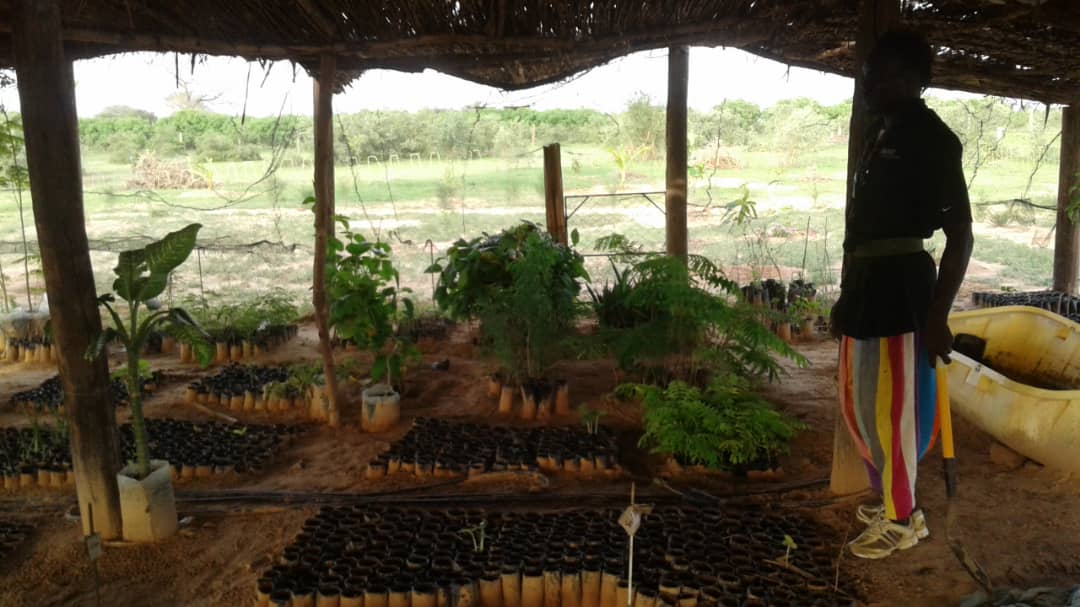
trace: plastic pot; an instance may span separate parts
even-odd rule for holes
[[[321,585],[317,588],[315,607],[340,607],[341,595],[341,588],[335,585]]]
[[[437,607],[437,588],[432,584],[421,583],[414,586],[412,590],[411,607]]]
[[[621,607],[633,604],[634,599],[633,590],[631,590],[627,579],[620,577],[616,584],[616,603],[617,607]]]
[[[556,566],[544,567],[543,576],[543,607],[559,607],[562,601],[563,595],[563,571]]]
[[[502,568],[500,577],[502,598],[506,607],[518,607],[522,605],[522,580],[520,572],[516,566],[506,565]]]
[[[561,607],[581,607],[582,597],[582,577],[578,569],[563,569],[561,583]]]
[[[387,607],[388,603],[388,593],[385,587],[376,585],[372,585],[365,590],[364,597],[364,607]]]
[[[514,386],[508,385],[502,385],[500,389],[498,411],[499,415],[510,415],[512,411],[514,399]]]
[[[117,476],[119,490],[122,521],[122,531],[124,540],[138,542],[152,542],[164,539],[174,534],[177,528],[177,517],[174,496],[168,462],[161,460],[151,460],[151,472],[146,478],[139,480],[133,478],[136,469],[134,464],[126,465]]]
[[[379,384],[362,391],[361,428],[367,432],[384,432],[393,427],[400,420],[400,395],[389,386],[384,384]]]
[[[617,594],[617,586],[619,579],[619,574],[612,571],[608,571],[606,567],[601,577],[600,603],[600,607],[622,607],[626,603],[619,604]]]
[[[586,565],[581,574],[581,586],[582,592],[581,607],[600,607],[601,581],[602,574],[598,566],[591,566],[587,560]]]
[[[544,574],[541,569],[528,568],[522,573],[521,584],[521,607],[544,607]]]
[[[500,574],[496,573],[489,573],[481,577],[479,583],[479,594],[481,607],[503,607],[503,598],[501,578]]]
[[[492,399],[500,397],[502,386],[501,379],[496,375],[487,376],[487,396]]]
[[[560,380],[556,382],[555,393],[555,414],[559,416],[564,416],[569,415],[571,411],[569,393],[569,386],[567,380]]]

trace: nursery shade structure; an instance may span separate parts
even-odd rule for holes
[[[168,3],[139,0],[59,0],[67,57],[80,58],[125,51],[171,51],[239,56],[254,60],[295,59],[316,74],[322,54],[335,54],[341,83],[369,68],[388,68],[409,71],[433,68],[465,79],[514,90],[558,80],[631,52],[683,44],[731,46],[794,65],[852,76],[856,67],[854,44],[859,0],[563,0],[401,0],[395,3],[371,0],[180,0]],[[1080,66],[1073,51],[1080,43],[1080,7],[1073,0],[905,0],[903,21],[927,34],[940,52],[936,86],[1070,104],[1080,84]],[[0,36],[10,38],[16,1],[0,1]],[[0,65],[13,66],[10,43],[0,44]]]
[[[84,224],[71,60],[129,51],[169,51],[237,56],[253,60],[293,60],[319,76],[319,90],[340,88],[369,68],[415,71],[432,68],[470,80],[512,90],[557,81],[633,51],[698,44],[735,47],[789,64],[851,76],[856,73],[856,37],[860,0],[523,0],[379,0],[179,0],[169,3],[146,0],[0,0],[0,66],[17,68],[37,229],[61,357],[61,370],[71,410],[77,474],[86,474],[78,486],[84,524],[93,519],[104,535],[114,534],[118,521],[115,493],[115,428],[110,428],[104,365],[81,362],[83,343],[99,328]],[[1072,105],[1080,86],[1080,5],[1073,0],[905,0],[902,21],[926,33],[939,52],[936,86]],[[1076,283],[1076,229],[1072,225],[1056,251],[1064,285]],[[316,196],[321,215],[334,208],[329,195]],[[1069,200],[1070,174],[1061,181],[1062,205]],[[898,4],[901,0],[864,0],[863,4]],[[1080,141],[1072,131],[1062,141]],[[1080,154],[1072,153],[1069,166],[1075,166]]]

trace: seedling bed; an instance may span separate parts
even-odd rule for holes
[[[228,329],[211,331],[211,342],[215,344],[213,364],[225,364],[232,362],[252,361],[286,343],[298,334],[299,327],[295,324],[287,325],[271,325],[261,328],[253,335],[241,336],[237,330]],[[195,362],[194,353],[189,345],[184,343],[177,344],[167,337],[161,340],[160,351],[165,354],[176,352],[183,363]]]
[[[413,474],[417,476],[447,476],[516,470],[537,470],[585,475],[599,474],[617,474],[620,470],[616,437],[607,429],[601,426],[594,435],[579,427],[553,427],[523,428],[482,425],[427,418],[417,418],[408,433],[370,464],[367,472],[368,478],[378,478],[388,474]]]
[[[0,562],[8,560],[11,556],[27,538],[32,530],[31,526],[7,520],[0,520]]]
[[[31,408],[36,410],[53,411],[61,409],[65,394],[58,374],[40,384],[37,388],[15,393],[10,400],[11,405],[17,408]],[[111,379],[110,390],[113,403],[118,406],[126,406],[128,402],[128,394],[127,387],[124,381],[118,378]],[[160,371],[154,371],[150,378],[140,378],[141,389],[144,396],[154,392],[163,382],[165,377]]]
[[[57,358],[56,346],[47,338],[9,338],[0,338],[0,361],[10,363],[30,362],[47,363],[56,362]]]
[[[647,607],[829,606],[854,604],[844,585],[834,588],[836,546],[827,541],[827,531],[806,520],[756,511],[661,507],[644,516],[634,544],[632,591],[627,580],[627,535],[618,523],[619,510],[580,510],[546,514],[529,512],[437,511],[354,506],[326,508],[303,524],[303,530],[256,583],[257,605],[294,605],[331,604],[347,607],[369,606],[430,607],[441,605],[496,607]]]
[[[989,308],[1007,306],[1028,306],[1040,308],[1060,315],[1076,322],[1080,322],[1080,298],[1063,292],[1051,291],[1037,291],[1033,292],[977,292],[973,294],[973,303],[980,308]]]
[[[151,458],[169,461],[174,478],[184,480],[233,473],[258,472],[303,428],[297,426],[232,424],[212,422],[191,422],[168,419],[147,419]],[[60,488],[74,484],[70,452],[66,438],[50,428],[5,428],[0,431],[0,471],[3,475],[3,487],[9,490],[33,487]],[[120,426],[121,461],[134,461],[135,445],[130,424]]]
[[[223,368],[218,374],[190,383],[185,394],[185,402],[204,404],[234,411],[260,411],[275,414],[288,414],[298,412],[307,415],[322,407],[313,407],[313,400],[321,401],[321,389],[295,380],[289,368],[248,365],[241,365],[233,363]]]

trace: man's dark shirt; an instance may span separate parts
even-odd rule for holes
[[[853,194],[847,208],[844,252],[849,255],[865,242],[899,238],[928,238],[946,223],[971,223],[971,213],[962,164],[962,146],[955,134],[920,100],[915,100],[895,114],[888,128],[882,119],[870,126],[856,175]],[[936,268],[932,258],[926,251],[899,255],[862,258],[849,256],[835,318],[843,334],[857,338],[885,337],[919,330],[924,327],[936,279]]]

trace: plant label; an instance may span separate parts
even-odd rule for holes
[[[618,520],[619,524],[626,532],[630,537],[634,536],[641,525],[642,518],[641,513],[636,506],[629,506],[620,516]]]
[[[91,561],[96,561],[101,557],[103,552],[100,536],[95,533],[93,533],[85,537],[85,541],[89,557]]]
[[[653,509],[653,504],[632,504],[623,511],[618,520],[621,527],[626,531],[629,536],[633,536],[640,527],[643,515],[650,513]]]

